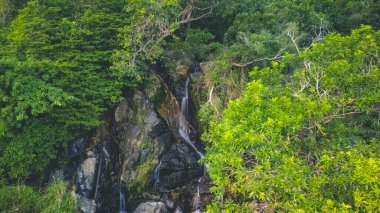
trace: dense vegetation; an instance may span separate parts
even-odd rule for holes
[[[28,183],[38,186],[46,185],[48,167],[63,160],[62,151],[67,143],[76,133],[89,130],[101,124],[101,116],[122,98],[125,88],[149,88],[149,76],[152,65],[157,64],[161,71],[175,81],[182,81],[180,71],[200,62],[203,74],[193,85],[193,98],[198,109],[208,153],[204,162],[208,164],[210,175],[216,186],[212,189],[216,199],[207,209],[211,212],[248,212],[258,208],[267,211],[329,212],[333,211],[380,212],[380,192],[379,187],[380,167],[380,124],[379,120],[380,82],[379,58],[380,40],[380,3],[375,0],[323,0],[319,1],[305,0],[166,0],[162,1],[140,0],[22,0],[0,0],[0,187],[0,197],[9,197],[8,201],[0,200],[0,209],[11,210],[14,189],[6,185]],[[31,196],[21,197],[26,206],[43,196],[35,189],[20,185]]]
[[[1,95],[0,106],[1,104],[0,134],[2,142],[1,149],[2,154],[0,160],[1,168],[0,172],[10,178],[28,177],[31,173],[40,172],[49,164],[50,160],[56,158],[58,150],[70,137],[70,132],[80,129],[90,128],[100,124],[99,115],[106,110],[106,106],[111,104],[120,99],[121,89],[129,81],[123,81],[121,72],[110,70],[112,51],[118,47],[117,38],[117,29],[123,26],[121,12],[123,8],[117,1],[113,2],[93,1],[80,4],[69,0],[57,1],[51,1],[29,1],[18,13],[12,22],[2,30],[1,40],[2,44],[0,65]]]
[[[208,152],[207,162],[209,163],[210,173],[217,185],[214,189],[217,200],[224,199],[224,203],[215,202],[209,210],[229,209],[234,212],[249,211],[259,207],[270,211],[277,210],[287,212],[342,212],[346,211],[375,212],[380,210],[379,198],[380,156],[379,131],[380,71],[378,66],[379,60],[380,31],[374,31],[369,27],[363,27],[352,32],[350,36],[335,34],[328,35],[322,43],[316,44],[297,55],[291,54],[284,56],[282,63],[273,62],[271,67],[260,70],[256,68],[250,74],[254,80],[249,83],[241,98],[230,103],[228,109],[224,111],[222,122],[212,124],[205,138],[211,142]]]

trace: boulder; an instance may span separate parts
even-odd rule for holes
[[[160,202],[153,201],[150,201],[146,202],[139,204],[137,208],[135,209],[134,213],[165,213],[169,212],[167,207],[164,203]]]
[[[78,177],[77,188],[78,194],[79,194],[85,197],[90,198],[92,195],[94,191],[96,178],[96,170],[97,158],[95,152],[91,151],[90,150],[87,154],[88,158],[87,158],[82,162],[78,168],[77,173]]]
[[[197,178],[203,175],[203,168],[198,165],[197,161],[199,160],[199,156],[185,144],[174,144],[171,148],[161,159],[161,164],[159,173],[160,175],[160,187],[167,189],[173,189],[177,187],[182,186],[187,183],[191,182]]]
[[[148,100],[142,92],[138,91],[134,91],[133,95],[122,102],[115,110],[115,115],[116,127],[114,128],[115,138],[119,144],[122,162],[122,179],[131,186],[134,184],[141,186],[148,184],[150,175],[159,162],[158,160],[163,153],[173,144],[173,137],[165,121],[155,112],[153,104]]]
[[[87,198],[80,195],[77,195],[78,199],[78,207],[80,212],[85,213],[95,213],[96,211],[96,204],[94,200],[90,199]]]
[[[129,118],[132,117],[133,114],[131,115],[132,112],[131,112],[129,104],[127,100],[124,100],[124,101],[120,103],[118,107],[116,108],[115,113],[115,120],[117,123],[121,123],[125,121]]]

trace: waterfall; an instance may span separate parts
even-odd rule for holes
[[[190,79],[191,78],[187,77],[185,87],[185,93],[182,99],[181,104],[181,112],[179,118],[179,134],[185,143],[195,151],[201,159],[205,157],[203,153],[197,149],[190,139],[189,134],[189,129],[188,120],[189,90],[189,85]],[[196,210],[200,210],[201,206],[200,187],[202,180],[202,179],[205,174],[207,170],[207,166],[204,166],[204,172],[203,176],[198,179],[197,191],[194,197],[193,202],[193,208]]]
[[[97,178],[95,188],[94,200],[96,203],[97,199],[98,191],[100,178],[102,167],[103,153],[104,147],[104,143],[101,144],[102,146],[100,150],[99,164]]]
[[[190,79],[191,78],[187,77],[185,85],[185,93],[181,101],[181,105],[179,119],[179,129],[181,137],[183,137],[182,133],[181,135],[181,129],[184,133],[185,131],[187,136],[189,129],[187,118],[188,118],[188,101],[189,97],[188,87]]]
[[[181,127],[179,130],[179,133],[185,143],[189,146],[197,153],[200,158],[204,158],[204,154],[198,150],[195,146],[191,141],[189,137],[188,133],[186,133]]]
[[[125,197],[123,192],[121,191],[120,190],[119,197],[120,200],[119,205],[119,213],[127,213],[125,210]]]
[[[183,119],[187,119],[188,117],[188,102],[189,96],[188,87],[190,79],[191,78],[187,77],[185,85],[185,94],[183,98],[182,97],[181,108],[181,112],[184,117],[183,118]]]
[[[201,180],[202,182],[202,178],[201,176],[198,180],[197,191],[196,195],[194,197],[193,202],[193,206],[195,210],[197,210],[201,208],[201,203],[200,190]]]
[[[160,170],[162,162],[160,159],[159,163],[155,169],[154,174],[154,179],[155,183],[154,185],[157,189],[159,187],[160,179]]]
[[[189,137],[189,128],[187,119],[188,117],[188,105],[189,93],[188,88],[189,90],[189,83],[190,79],[191,78],[187,77],[185,87],[185,93],[183,99],[182,97],[181,106],[181,112],[179,118],[179,133],[184,142],[189,146],[198,154],[200,158],[204,158],[204,154],[198,150],[195,146],[191,141]]]

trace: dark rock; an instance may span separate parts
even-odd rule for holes
[[[203,175],[202,166],[201,168],[197,162],[199,158],[197,154],[184,144],[176,144],[163,156],[161,160],[160,172],[160,187],[167,189],[172,189],[186,184]]]
[[[72,181],[75,177],[77,174],[77,169],[78,165],[71,163],[73,164],[69,164],[65,166],[63,170],[64,180]]]
[[[204,175],[203,168],[197,161],[201,158],[190,145],[183,143],[178,130],[181,111],[177,97],[170,93],[163,93],[163,99],[159,106],[154,107],[152,103],[141,91],[134,91],[112,111],[104,116],[105,124],[97,128],[96,133],[88,136],[78,135],[80,138],[70,143],[67,154],[70,158],[70,162],[61,172],[66,180],[75,180],[79,203],[80,212],[117,212],[125,209],[130,213],[138,205],[134,212],[163,212],[174,211],[178,213],[189,212],[196,209],[192,204],[195,193],[200,192],[198,197],[202,205],[198,205],[200,210],[203,206],[203,195],[205,191],[199,185],[198,179]],[[190,123],[186,123],[190,140],[195,142],[197,132]],[[122,193],[125,198],[125,208],[118,207],[121,199],[116,199]],[[183,87],[179,87],[177,95],[183,96]],[[190,113],[188,117],[196,117]]]

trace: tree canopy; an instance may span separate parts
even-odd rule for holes
[[[200,72],[191,82],[191,95],[197,114],[207,153],[203,162],[207,163],[211,177],[215,184],[212,190],[215,200],[207,209],[211,212],[250,212],[254,210],[285,212],[380,212],[379,170],[379,129],[380,73],[379,69],[380,25],[380,3],[375,0],[233,0],[55,0],[0,0],[0,185],[20,184],[25,193],[36,199],[42,195],[25,185],[31,179],[39,179],[38,183],[44,186],[49,166],[63,160],[65,146],[77,133],[90,131],[103,123],[102,117],[122,99],[127,89],[136,88],[147,91],[155,86],[151,74],[153,70],[168,79],[169,83],[178,84],[192,71]],[[4,209],[16,207],[9,201],[18,194],[11,187]],[[28,209],[33,199],[25,199],[26,211],[41,211]],[[7,194],[5,187],[0,193]]]
[[[0,104],[1,108],[0,121],[1,152],[3,153],[1,159],[2,165],[11,165],[4,174],[9,174],[12,178],[25,177],[34,172],[39,172],[46,167],[50,159],[56,158],[58,150],[71,137],[69,133],[81,129],[88,129],[101,124],[100,115],[111,105],[121,99],[122,87],[129,84],[122,73],[111,69],[111,57],[115,48],[118,48],[117,37],[120,28],[124,26],[123,13],[124,4],[118,1],[110,2],[94,1],[88,2],[84,1],[74,2],[69,0],[55,1],[28,1],[26,6],[18,11],[18,15],[2,30],[7,33],[2,38],[2,44],[0,64]]]
[[[379,180],[380,171],[379,144],[380,140],[379,129],[380,72],[378,51],[380,46],[380,31],[375,31],[366,25],[346,36],[335,34],[328,35],[324,42],[316,44],[298,54],[285,55],[282,63],[273,62],[271,68],[260,69],[256,68],[250,73],[253,80],[248,84],[241,98],[231,102],[224,112],[222,121],[212,124],[210,130],[204,137],[210,144],[205,162],[209,165],[209,171],[216,184],[212,191],[216,194],[215,201],[209,208],[210,211],[220,211],[245,212],[260,208],[266,211],[301,212],[347,212],[351,211],[372,212],[379,211]]]

